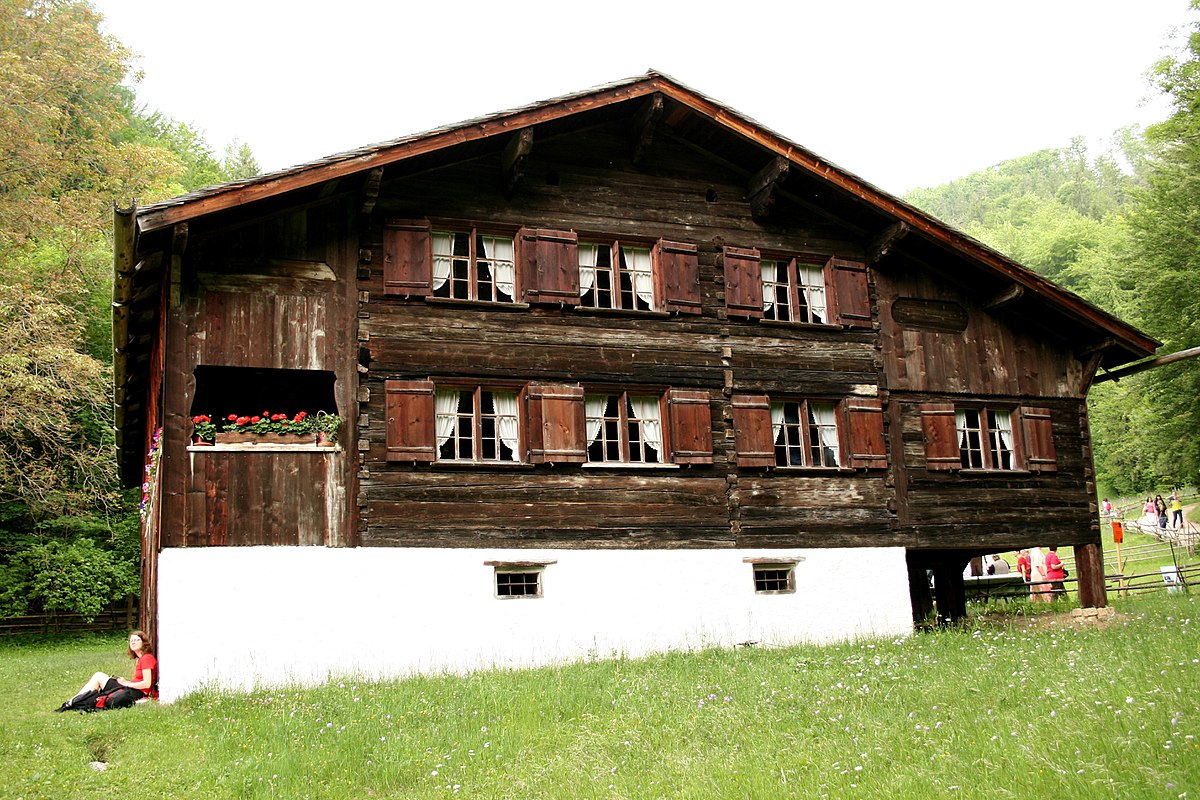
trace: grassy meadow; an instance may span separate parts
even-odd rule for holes
[[[337,679],[324,687],[258,691],[250,695],[197,694],[169,706],[149,705],[98,714],[52,713],[95,669],[128,673],[121,636],[0,642],[0,681],[6,704],[0,719],[0,797],[11,798],[364,798],[730,798],[734,797],[979,798],[1200,798],[1200,603],[1192,595],[1159,593],[1116,601],[1119,616],[1107,625],[1076,626],[1056,607],[1011,603],[1013,613],[927,633],[820,648],[714,650],[532,670],[431,677],[382,684]]]

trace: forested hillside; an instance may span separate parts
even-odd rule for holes
[[[1155,83],[1174,103],[1172,118],[1143,132],[1133,129],[1118,131],[1106,151],[1091,154],[1081,139],[1059,150],[1046,150],[1008,161],[934,188],[914,190],[904,198],[1163,341],[1160,355],[1200,345],[1200,116],[1200,28],[1194,26],[1187,55],[1159,63],[1153,72]],[[1200,361],[1189,360],[1095,386],[1089,400],[1100,492],[1116,494],[1146,493],[1179,484],[1196,484],[1200,476]]]
[[[0,0],[0,265],[0,617],[32,610],[72,610],[92,615],[110,601],[138,591],[138,495],[118,492],[115,469],[111,393],[111,209],[114,201],[162,199],[204,185],[258,172],[251,151],[235,143],[220,161],[197,130],[137,106],[135,93],[127,87],[132,57],[122,45],[98,32],[99,16],[85,3],[72,0]]]

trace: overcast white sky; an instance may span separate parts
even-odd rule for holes
[[[142,104],[202,129],[219,155],[234,137],[251,145],[263,170],[279,169],[342,151],[588,88],[657,69],[893,194],[936,184],[1038,149],[1066,146],[1074,135],[1086,136],[1094,144],[1126,124],[1148,124],[1166,116],[1167,107],[1144,77],[1189,20],[1188,0],[843,0],[720,3],[613,0],[599,3],[475,0],[436,3],[331,0],[92,0],[107,20],[103,28],[137,53],[144,78],[137,90]]]

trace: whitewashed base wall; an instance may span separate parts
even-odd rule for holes
[[[904,548],[819,549],[778,551],[712,550],[539,550],[277,547],[164,549],[159,563],[158,610],[162,697],[167,702],[204,686],[243,690],[261,686],[316,683],[339,677],[381,678],[446,671],[463,672],[495,666],[512,667],[713,646],[730,646],[751,640],[768,645],[901,635],[913,630]],[[542,598],[497,599],[494,595],[494,569],[484,561],[552,561],[544,570]],[[756,595],[747,557],[798,557],[795,594]]]

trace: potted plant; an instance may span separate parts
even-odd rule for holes
[[[317,446],[335,446],[336,444],[341,421],[339,416],[319,410],[315,416],[311,418],[317,435]]]
[[[226,443],[246,442],[279,443],[292,444],[311,443],[313,434],[316,429],[312,418],[307,412],[302,411],[291,417],[285,414],[265,411],[261,415],[241,416],[232,413],[227,416],[218,439]]]
[[[211,446],[216,433],[216,426],[208,415],[201,414],[193,417],[192,444],[198,446]]]

